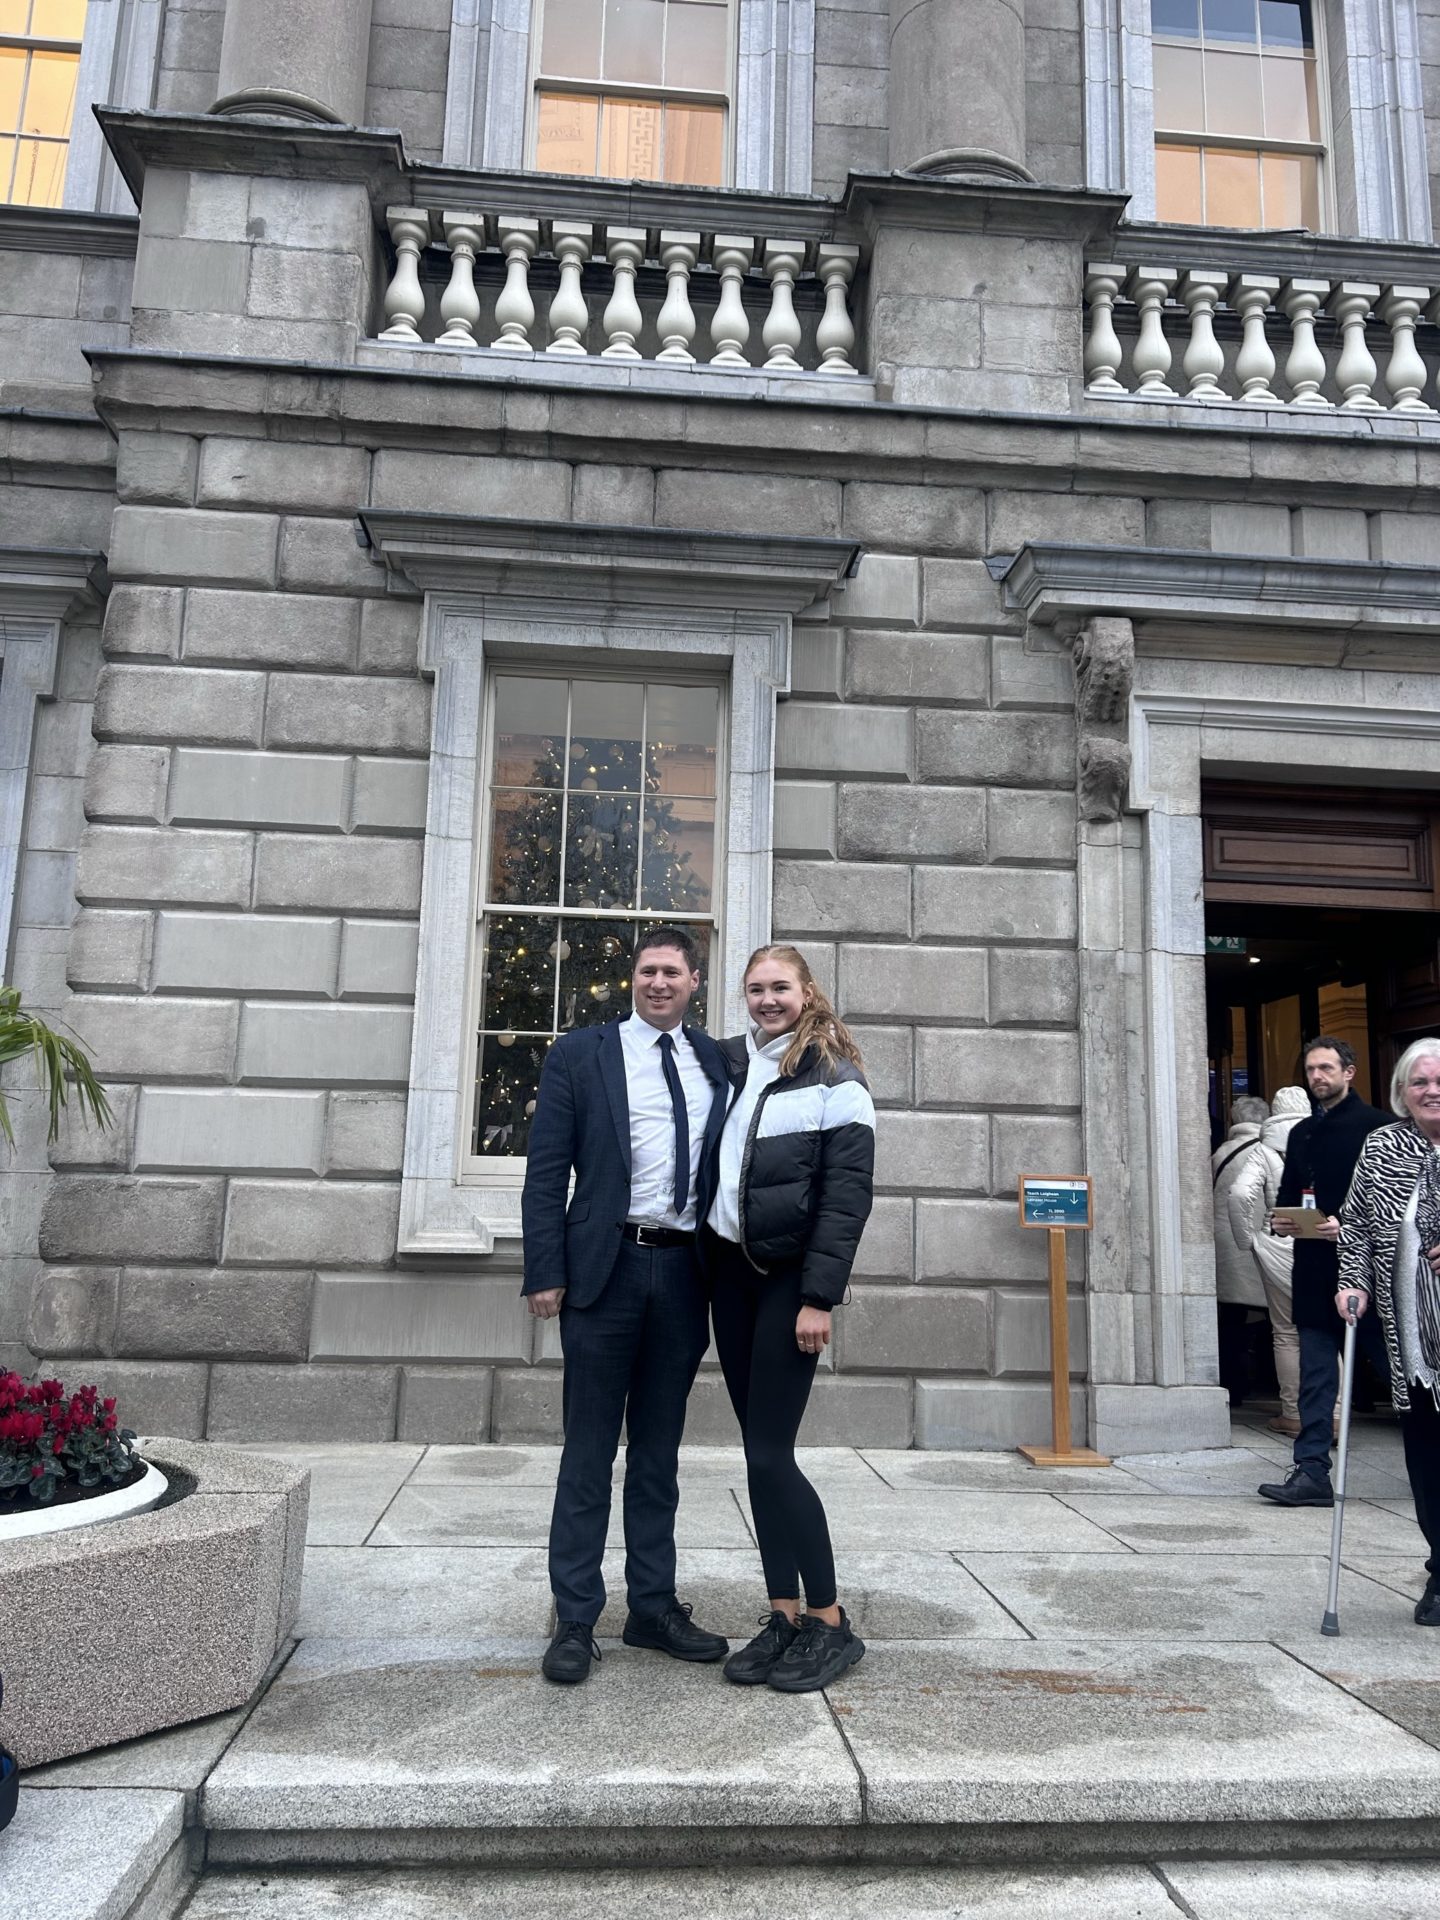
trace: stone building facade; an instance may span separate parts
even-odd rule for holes
[[[1440,428],[1435,394],[1440,21],[1423,0],[1324,0],[1321,141],[1264,150],[1321,167],[1324,234],[1157,222],[1171,188],[1155,100],[1167,38],[1142,0],[730,0],[721,83],[630,114],[628,161],[666,112],[718,112],[718,179],[699,185],[546,168],[547,44],[538,0],[89,0],[63,205],[0,205],[0,932],[7,978],[86,1041],[110,1086],[116,1125],[46,1143],[38,1099],[11,1073],[18,1137],[0,1197],[0,1356],[103,1381],[137,1427],[218,1438],[538,1440],[559,1432],[558,1347],[519,1307],[518,1171],[527,1069],[547,1030],[614,1007],[626,930],[671,908],[709,929],[712,1028],[735,1030],[742,957],[771,932],[802,943],[862,1040],[880,1112],[877,1203],[806,1437],[874,1446],[1009,1446],[1047,1434],[1045,1245],[1016,1225],[1017,1174],[1089,1172],[1097,1231],[1071,1254],[1075,1423],[1106,1452],[1223,1444],[1208,1164],[1205,795],[1215,781],[1424,795],[1440,786]],[[576,862],[635,847],[639,900],[547,876],[551,838]],[[568,773],[603,736],[632,754],[609,814]],[[691,1433],[721,1441],[735,1430],[714,1368],[697,1385]],[[650,718],[584,730],[596,693]],[[548,771],[501,793],[523,751]]]

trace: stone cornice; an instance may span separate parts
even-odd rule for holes
[[[1006,606],[1024,613],[1033,624],[1070,634],[1095,614],[1178,624],[1223,622],[1246,627],[1300,627],[1340,633],[1360,628],[1372,632],[1432,629],[1440,615],[1440,567],[1385,565],[1370,562],[1241,555],[1180,549],[1153,549],[1061,543],[1029,543],[1015,555],[986,562],[993,575],[1003,583]]]
[[[566,600],[582,605],[643,604],[653,608],[718,609],[794,613],[841,585],[853,570],[861,550],[852,542],[837,539],[644,528],[368,509],[358,514],[359,536],[377,561],[419,591],[468,592]]]
[[[103,214],[59,208],[0,203],[0,250],[109,257],[133,257],[137,246],[139,222],[136,215]]]
[[[1440,246],[1298,234],[1206,229],[1201,227],[1122,223],[1113,235],[1117,261],[1127,265],[1146,264],[1174,265],[1182,272],[1197,268],[1221,268],[1227,274],[1250,272],[1288,278],[1321,278],[1337,284],[1343,281],[1440,287]]]
[[[851,173],[839,207],[871,238],[884,228],[905,227],[951,232],[989,232],[1010,236],[1063,238],[1079,242],[1089,249],[1108,244],[1129,199],[1125,194],[1074,188],[998,182],[977,183],[898,173],[874,174]]]
[[[82,605],[100,606],[109,588],[104,555],[92,550],[0,546],[0,620],[9,615],[61,621]]]
[[[98,108],[94,109],[116,163],[138,204],[148,166],[365,184],[378,203],[405,193],[406,162],[399,132],[319,125],[263,123],[209,116]]]

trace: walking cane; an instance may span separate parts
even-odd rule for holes
[[[1357,1320],[1354,1294],[1349,1297],[1343,1356],[1339,1447],[1335,1493],[1327,1606],[1321,1626],[1322,1635],[1339,1637],[1338,1599],[1341,1545],[1346,1487]]]

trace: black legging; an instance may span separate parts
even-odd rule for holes
[[[799,1270],[795,1267],[758,1274],[735,1245],[705,1231],[705,1264],[712,1288],[713,1325],[720,1362],[744,1440],[749,1492],[769,1597],[798,1599],[802,1588],[809,1609],[833,1607],[836,1599],[834,1563],[823,1504],[795,1461],[795,1443],[818,1363],[818,1355],[799,1351],[794,1329],[801,1306]]]
[[[1427,1388],[1412,1382],[1408,1386],[1410,1411],[1399,1416],[1408,1474],[1415,1506],[1417,1521],[1429,1548],[1427,1571],[1432,1581],[1440,1585],[1440,1415]]]

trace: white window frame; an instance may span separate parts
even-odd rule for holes
[[[727,130],[731,188],[800,195],[812,192],[815,0],[734,0],[732,38],[735,51]],[[520,172],[532,165],[533,143],[531,124],[537,52],[531,51],[536,0],[452,0],[443,165]]]
[[[1329,218],[1356,238],[1431,244],[1433,237],[1416,0],[1315,0],[1317,46],[1327,53],[1322,119],[1326,140]],[[1153,48],[1149,0],[1083,0],[1086,181],[1091,188],[1129,193],[1128,219],[1137,223],[1156,220]]]
[[[726,958],[727,846],[729,767],[729,676],[722,671],[705,672],[677,665],[633,667],[608,661],[599,666],[540,657],[533,661],[493,660],[487,671],[482,701],[475,896],[471,914],[471,954],[468,999],[468,1085],[465,1092],[465,1121],[459,1176],[463,1183],[505,1187],[524,1179],[525,1156],[483,1156],[467,1150],[479,1076],[476,1050],[482,1007],[481,924],[488,915],[516,911],[514,906],[486,904],[495,815],[491,800],[494,747],[493,709],[495,680],[500,674],[532,673],[538,677],[581,680],[589,678],[621,679],[639,684],[660,681],[719,689],[715,807],[714,884],[709,922],[713,929],[705,981],[708,1031],[719,1026],[726,1003]],[[626,921],[659,922],[671,918],[665,909],[635,909],[615,916]],[[556,920],[608,917],[558,905],[552,910]],[[547,906],[538,917],[549,919],[551,911]],[[689,924],[687,916],[677,916],[678,924]]]
[[[484,699],[489,669],[495,662],[645,671],[661,677],[678,663],[728,681],[723,823],[724,873],[718,964],[721,992],[711,1001],[711,1018],[730,1032],[741,1028],[743,962],[771,936],[776,699],[788,690],[792,619],[843,586],[858,558],[859,548],[843,540],[459,517],[368,509],[358,515],[365,540],[402,590],[425,595],[420,668],[435,680],[417,978],[398,1241],[401,1256],[485,1256],[502,1240],[520,1239],[520,1169],[504,1185],[466,1177],[474,1046],[472,978],[479,862]]]
[[[145,110],[154,102],[166,0],[88,0],[63,198],[63,207],[81,212],[134,213],[134,201],[109,152],[92,110],[96,105]]]

